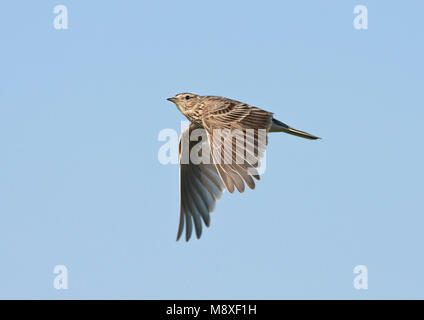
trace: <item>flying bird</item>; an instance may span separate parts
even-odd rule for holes
[[[236,188],[241,194],[245,189],[246,184],[251,190],[255,188],[255,180],[260,180],[260,176],[257,170],[266,147],[268,132],[282,132],[308,139],[315,140],[320,138],[306,132],[295,129],[274,118],[272,113],[245,103],[219,96],[201,96],[191,93],[180,93],[166,100],[173,102],[185,117],[190,121],[190,125],[181,132],[179,144],[180,172],[180,217],[177,238],[179,240],[185,228],[185,237],[187,242],[190,238],[194,228],[198,239],[202,233],[202,221],[208,228],[210,224],[210,214],[214,209],[215,203],[221,196],[222,192],[226,189],[232,194]],[[197,142],[188,139],[184,144],[184,137],[188,137],[196,129],[205,130],[207,137],[206,144],[211,152],[205,157],[211,161],[194,161],[190,158],[186,161],[181,161],[184,154],[190,155]],[[265,133],[265,141],[261,142],[259,131]],[[206,151],[202,149],[198,155],[206,154]],[[229,156],[223,160],[223,154]],[[251,140],[247,139],[250,130],[250,134]],[[226,153],[229,148],[230,152]]]

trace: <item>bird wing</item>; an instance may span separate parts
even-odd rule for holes
[[[234,100],[218,97],[210,97],[204,105],[203,112],[202,123],[208,134],[212,157],[218,172],[227,189],[230,193],[234,193],[234,185],[240,193],[244,192],[246,183],[251,189],[255,189],[255,183],[252,177],[258,180],[260,179],[257,169],[260,164],[260,160],[263,156],[267,145],[267,134],[272,124],[273,114],[258,108]]]
[[[190,157],[192,149],[197,145],[197,141],[190,141],[190,134],[194,129],[204,130],[193,124],[183,130],[180,136],[179,147],[180,171],[180,218],[177,237],[177,241],[181,237],[185,223],[186,229],[186,242],[190,239],[194,224],[197,238],[200,238],[202,231],[202,219],[207,227],[210,223],[210,217],[209,213],[213,211],[216,200],[220,198],[225,188],[219,175],[212,161],[206,161],[195,164]],[[205,151],[203,147],[208,147],[208,143],[202,145],[202,147],[199,151],[201,155]]]

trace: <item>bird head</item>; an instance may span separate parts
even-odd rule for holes
[[[192,109],[196,106],[200,98],[201,97],[197,95],[192,93],[180,93],[171,98],[169,98],[166,100],[173,102],[183,114],[186,111]]]

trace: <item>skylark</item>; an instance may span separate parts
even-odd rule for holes
[[[190,122],[190,126],[183,130],[180,137],[179,147],[180,161],[180,219],[177,236],[178,241],[181,236],[185,225],[186,229],[185,236],[187,242],[190,238],[194,227],[198,239],[202,233],[202,219],[206,226],[210,226],[210,213],[214,208],[216,200],[218,200],[225,189],[233,194],[235,186],[240,193],[244,192],[245,184],[252,189],[256,188],[254,179],[261,180],[257,169],[259,165],[267,144],[266,133],[271,132],[282,132],[308,139],[315,140],[320,138],[310,134],[290,127],[274,118],[272,113],[235,100],[217,96],[201,96],[191,93],[182,93],[167,99],[174,103],[181,112]],[[190,139],[185,144],[182,137],[189,136],[193,130],[205,130],[207,137],[207,145],[211,152],[207,157],[210,161],[197,162],[190,159],[187,164],[182,161],[182,154],[186,153],[190,154],[196,143]],[[222,154],[227,154],[230,149],[230,161],[222,161]],[[264,132],[265,139],[261,144],[259,132]],[[242,161],[236,161],[236,157],[241,156]],[[248,140],[249,131],[253,133]],[[201,150],[199,155],[206,152]]]

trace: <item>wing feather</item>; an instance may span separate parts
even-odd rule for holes
[[[254,189],[255,185],[253,178],[260,179],[257,169],[260,165],[260,161],[264,154],[268,140],[266,135],[264,141],[262,141],[259,133],[261,128],[267,134],[271,127],[273,115],[269,112],[234,100],[218,97],[208,97],[207,101],[204,106],[202,122],[204,127],[207,131],[212,152],[212,156],[218,172],[228,191],[232,193],[235,186],[240,193],[245,192],[244,184],[247,184],[249,188]],[[225,155],[226,150],[231,153],[230,157]]]
[[[180,215],[177,240],[182,236],[185,226],[185,240],[189,240],[194,230],[198,239],[202,233],[202,222],[208,227],[210,223],[210,214],[214,209],[216,201],[221,197],[222,193],[226,188],[232,194],[236,188],[240,193],[245,192],[245,185],[252,189],[256,188],[254,179],[260,180],[258,169],[261,159],[264,155],[267,143],[267,136],[263,142],[258,130],[264,128],[266,135],[272,126],[272,113],[251,106],[237,101],[218,97],[208,97],[203,108],[202,124],[207,133],[211,157],[209,163],[194,164],[191,160],[186,164],[181,162],[181,155],[186,152],[190,155],[195,142],[182,143],[182,139],[189,136],[190,130],[199,129],[199,124],[192,124],[181,133],[180,140]],[[216,130],[220,131],[221,136],[216,136]]]
[[[222,193],[225,188],[217,171],[213,163],[206,163],[194,164],[190,159],[188,164],[182,163],[182,154],[186,152],[190,153],[191,149],[195,144],[195,142],[182,143],[182,140],[189,136],[190,131],[196,129],[196,125],[192,124],[182,131],[180,138],[179,150],[180,154],[180,214],[179,225],[177,235],[177,240],[179,240],[183,233],[185,226],[185,238],[187,242],[190,239],[193,231],[193,225],[195,230],[197,238],[200,238],[202,231],[202,220],[206,226],[210,226],[210,213],[214,209],[216,200],[220,198]]]

